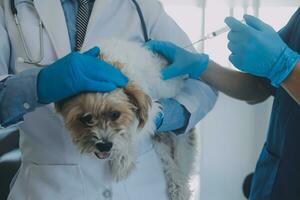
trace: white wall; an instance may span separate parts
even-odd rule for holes
[[[266,103],[256,106],[251,106],[239,101],[232,99],[221,94],[214,111],[209,114],[202,123],[201,129],[202,139],[202,153],[201,174],[202,178],[201,183],[201,199],[208,200],[239,200],[244,199],[242,193],[242,184],[246,175],[254,170],[256,161],[263,143],[268,124],[268,119],[270,107],[270,103]]]

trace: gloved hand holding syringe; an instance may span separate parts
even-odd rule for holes
[[[184,47],[183,48],[185,49],[201,42],[205,42],[203,41],[214,38],[225,33],[229,31],[231,29],[227,26],[226,26],[224,27],[223,27],[206,35],[202,38]],[[244,20],[244,19],[240,21],[242,22],[246,21]]]

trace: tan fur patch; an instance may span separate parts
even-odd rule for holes
[[[124,92],[125,92],[132,104],[137,108],[136,113],[137,117],[139,121],[139,128],[143,128],[148,119],[148,113],[149,109],[151,106],[151,100],[149,96],[147,95],[142,91],[135,85],[131,82],[129,82],[127,87],[126,87]]]
[[[103,54],[100,54],[99,56],[101,60],[102,60],[110,64],[116,68],[120,70],[124,67],[124,64],[117,61],[112,61],[108,59],[108,57]]]

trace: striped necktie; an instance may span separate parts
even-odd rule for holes
[[[85,37],[87,27],[89,19],[90,12],[89,11],[89,0],[78,0],[79,4],[78,10],[76,18],[76,50],[79,51],[81,50]]]

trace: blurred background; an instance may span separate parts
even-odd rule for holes
[[[219,93],[219,99],[214,109],[199,125],[198,130],[202,137],[201,186],[200,194],[201,200],[242,200],[246,199],[243,194],[242,186],[245,178],[248,174],[254,171],[256,162],[261,150],[267,133],[270,113],[273,99],[269,98],[266,102],[252,106],[240,101],[234,100]],[[192,41],[196,41],[205,35],[224,26],[224,18],[228,16],[233,16],[242,19],[243,14],[247,13],[257,16],[278,30],[284,26],[300,4],[300,0],[162,0],[163,5],[167,11],[176,21],[189,36]],[[196,46],[199,51],[209,54],[211,59],[224,66],[232,68],[228,60],[229,53],[227,49],[227,33],[216,38],[207,41]]]
[[[201,200],[242,200],[246,199],[243,194],[242,186],[246,176],[254,171],[256,162],[265,139],[268,126],[270,112],[272,105],[272,99],[258,105],[252,106],[240,101],[234,100],[219,93],[219,98],[215,108],[199,125],[198,130],[202,137],[201,168],[201,187],[199,194]],[[241,19],[244,13],[252,14],[259,17],[277,30],[284,26],[300,4],[300,0],[161,0],[166,10],[175,20],[189,36],[192,41],[196,41],[206,34],[224,26],[224,18],[227,16],[234,16]],[[20,158],[20,153],[18,150],[18,132],[14,128],[8,129],[0,130],[0,174],[1,179],[12,178],[11,173],[1,174],[1,172],[9,170],[14,173],[17,169],[16,161]],[[228,61],[228,57],[226,33],[214,39],[207,41],[196,46],[199,51],[209,54],[211,59],[227,67],[232,67]],[[3,191],[3,194],[8,186],[0,184],[0,198]],[[196,179],[194,187],[199,188]]]

